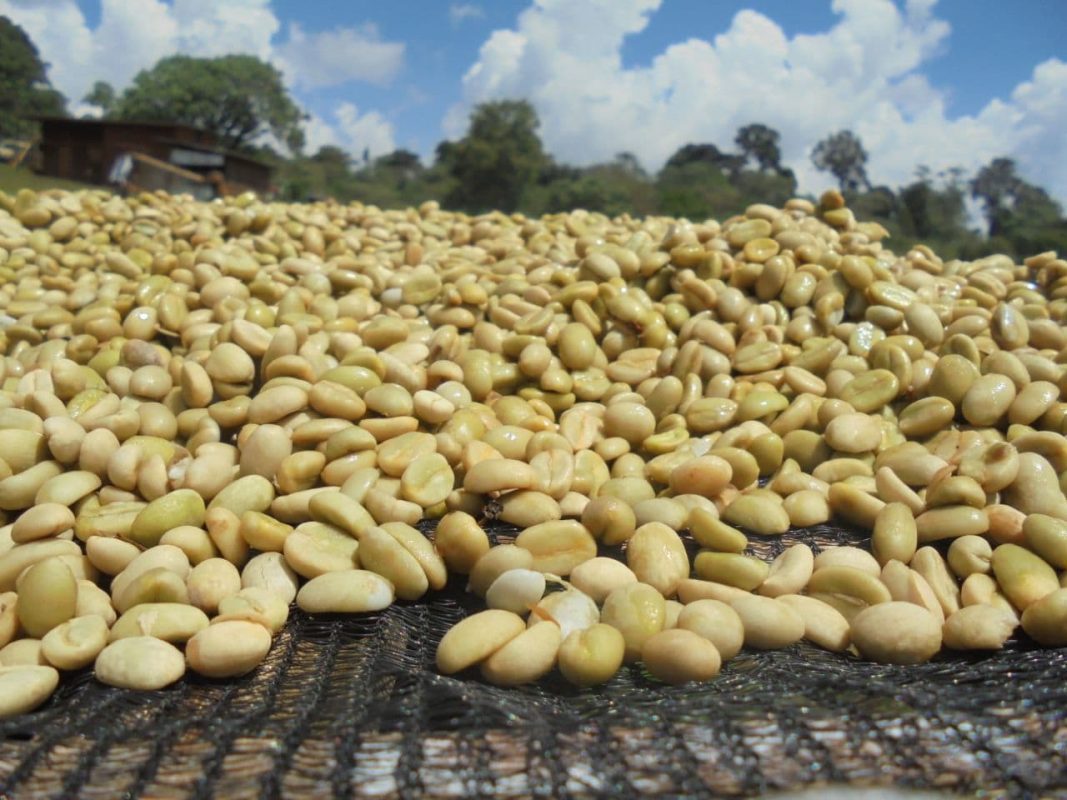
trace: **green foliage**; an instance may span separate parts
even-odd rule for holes
[[[100,109],[105,118],[113,113],[117,101],[117,97],[114,88],[107,81],[96,81],[88,94],[83,98],[83,102],[96,107]]]
[[[988,223],[990,240],[1003,240],[1007,245],[1004,251],[1020,257],[1050,249],[1063,253],[1067,248],[1067,221],[1063,217],[1063,209],[1045,190],[1024,180],[1017,174],[1015,161],[1001,157],[982,167],[970,183],[971,194],[982,203]]]
[[[735,142],[745,159],[755,161],[760,171],[769,170],[778,172],[782,170],[780,162],[781,156],[779,145],[780,135],[777,131],[760,123],[752,123],[739,129],[735,138]]]
[[[141,71],[115,104],[114,116],[123,119],[170,121],[201,127],[214,132],[226,146],[236,149],[249,144],[267,134],[272,134],[295,152],[303,146],[304,138],[301,124],[306,116],[288,95],[279,72],[272,66],[251,55],[229,55],[216,58],[198,58],[175,54],[160,60],[152,69]]]
[[[473,212],[481,212],[494,209],[510,212],[519,208],[525,192],[536,180],[548,162],[537,133],[539,122],[533,107],[527,101],[499,101],[480,104],[471,114],[469,128],[466,136],[438,153],[438,161],[446,167],[455,184],[448,198],[449,206]]]
[[[66,115],[66,101],[60,93],[52,88],[47,76],[47,65],[41,61],[38,50],[23,29],[4,16],[0,16],[0,137],[26,137],[33,134],[36,125],[31,118],[35,116]]]
[[[870,188],[865,168],[868,156],[859,138],[849,130],[843,130],[829,136],[817,143],[812,153],[812,160],[817,169],[830,172],[834,175],[843,191],[856,191],[863,187]]]

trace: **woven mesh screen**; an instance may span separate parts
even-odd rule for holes
[[[18,798],[115,797],[192,798],[339,797],[518,797],[749,796],[830,783],[923,787],[987,797],[1067,797],[1067,651],[1036,650],[1023,640],[994,655],[943,654],[931,663],[914,667],[878,666],[802,644],[777,652],[742,651],[713,683],[679,687],[658,685],[633,665],[596,690],[576,690],[556,677],[519,689],[497,689],[470,675],[444,678],[433,669],[436,644],[450,625],[481,605],[457,582],[445,592],[362,618],[310,618],[296,611],[263,665],[244,679],[216,683],[191,676],[165,691],[144,694],[101,686],[88,672],[66,677],[55,697],[35,713],[0,723],[0,791]],[[861,541],[847,531],[819,528],[752,545],[767,558],[798,539],[820,546]]]

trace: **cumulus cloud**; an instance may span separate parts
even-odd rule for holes
[[[313,113],[306,125],[306,151],[313,154],[324,145],[336,145],[346,150],[355,158],[361,158],[364,152],[373,158],[392,152],[396,149],[394,126],[378,111],[360,112],[356,105],[343,101],[338,107],[331,121]]]
[[[275,41],[282,27],[268,0],[102,0],[99,24],[91,28],[75,0],[0,0],[0,12],[25,29],[48,64],[51,83],[66,95],[75,114],[88,109],[81,101],[96,80],[108,81],[120,92],[140,70],[152,67],[160,58],[177,53],[206,57],[235,53],[253,54],[280,67],[292,89],[312,89],[356,81],[383,84],[392,79],[404,65],[404,44],[383,40],[372,24],[310,33],[295,23],[288,27],[286,40]],[[341,104],[333,121],[314,118],[308,126],[308,140],[389,152],[393,138],[392,126],[376,111],[361,113],[352,104]]]
[[[154,0],[102,0],[100,23],[92,29],[74,0],[0,0],[0,11],[25,29],[50,67],[49,76],[53,84],[76,105],[98,79],[107,81],[121,91],[140,70],[150,67],[162,57],[176,53],[198,56],[215,56],[231,52],[250,53],[266,59],[272,55],[271,40],[280,27],[266,0],[229,0],[225,4],[209,0],[174,0],[173,4]]]
[[[456,26],[467,20],[483,18],[485,14],[484,10],[479,6],[472,3],[452,3],[449,8],[449,17],[452,24]]]
[[[917,165],[924,164],[936,171],[958,165],[970,171],[1000,154],[1017,158],[1022,174],[1046,186],[1061,199],[1067,198],[1067,66],[1057,58],[1045,62],[1007,98],[992,101],[976,115],[948,118],[944,92],[931,85],[922,73],[924,64],[943,50],[951,33],[948,24],[935,16],[935,0],[908,0],[901,6],[889,0],[832,0],[837,22],[826,31],[789,37],[773,19],[749,9],[737,13],[726,30],[710,39],[693,38],[667,46],[645,67],[624,67],[621,55],[624,38],[642,32],[662,0],[536,0],[519,16],[515,28],[493,31],[463,79],[463,101],[450,109],[442,124],[447,136],[462,136],[470,107],[486,100],[525,97],[537,107],[546,148],[563,161],[581,165],[601,161],[624,149],[635,153],[648,168],[658,168],[681,144],[710,141],[728,149],[739,126],[763,121],[781,132],[783,161],[795,170],[803,190],[815,192],[830,186],[833,178],[814,169],[808,156],[817,140],[846,127],[859,134],[869,154],[868,173],[873,182],[898,185],[910,180]]]
[[[380,85],[388,84],[403,68],[405,47],[403,43],[383,41],[376,26],[370,23],[357,27],[345,27],[308,35],[298,23],[291,23],[288,40],[278,49],[278,55],[297,85],[309,88],[320,88],[358,80]]]

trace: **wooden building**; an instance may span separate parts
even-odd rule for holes
[[[249,189],[265,195],[271,190],[271,169],[267,164],[246,155],[224,149],[212,133],[183,124],[159,122],[144,122],[47,117],[38,119],[41,125],[39,171],[46,175],[100,185],[108,184],[115,165],[126,155],[135,161],[139,188],[148,189],[190,190],[197,194],[208,193],[224,185],[226,193],[237,193]],[[205,187],[203,192],[195,192],[197,184]]]

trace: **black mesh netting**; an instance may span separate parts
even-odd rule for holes
[[[826,783],[923,787],[986,797],[1067,797],[1067,651],[1036,650],[1023,640],[994,655],[943,654],[930,664],[914,667],[878,666],[802,644],[777,652],[742,651],[713,683],[673,688],[649,681],[638,666],[629,667],[603,688],[578,691],[556,677],[521,689],[497,689],[472,676],[442,677],[433,670],[435,647],[448,626],[481,605],[457,584],[445,592],[365,618],[312,618],[296,612],[263,665],[244,679],[216,683],[190,676],[166,691],[145,694],[99,686],[88,672],[66,677],[55,697],[34,714],[0,723],[0,790],[13,797],[424,797],[747,796]],[[815,546],[861,540],[858,536],[822,527],[754,544],[753,550],[770,557],[798,538]]]

